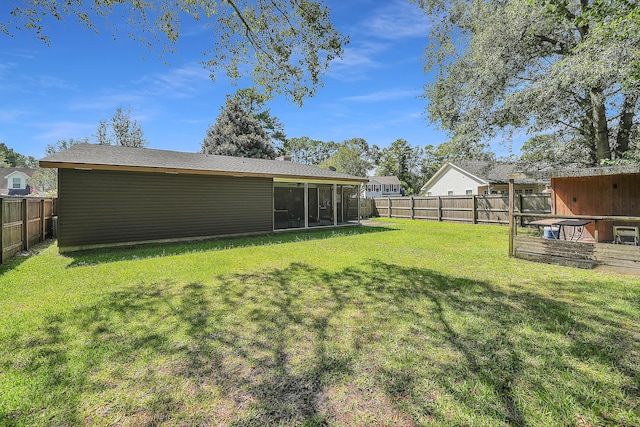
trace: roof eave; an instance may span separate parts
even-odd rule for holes
[[[177,168],[163,167],[137,166],[96,164],[86,163],[77,163],[46,161],[39,161],[40,167],[47,168],[90,170],[125,171],[130,172],[160,173],[173,174],[207,175],[214,176],[248,177],[261,178],[294,179],[320,181],[335,181],[356,182],[360,183],[369,181],[365,178],[358,178],[322,176],[298,175],[276,174],[236,171],[227,171]]]

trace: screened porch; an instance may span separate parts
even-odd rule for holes
[[[273,192],[274,206],[274,230],[321,227],[326,227],[353,224],[359,224],[359,185],[355,184],[311,182],[289,182],[275,180]]]

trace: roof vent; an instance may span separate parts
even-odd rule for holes
[[[334,171],[335,173],[336,169],[334,166],[333,166],[329,166],[329,170]]]

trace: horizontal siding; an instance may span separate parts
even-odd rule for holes
[[[66,247],[207,236],[262,232],[271,231],[273,207],[272,180],[267,178],[250,178],[173,174],[61,169],[59,173],[59,247]]]

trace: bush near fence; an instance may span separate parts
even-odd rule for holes
[[[29,197],[0,197],[0,263],[20,252],[27,250],[32,246],[53,236],[53,220],[56,210],[56,199]]]
[[[419,197],[415,196],[403,197],[385,197],[372,199],[373,208],[374,212],[372,216],[395,218],[420,219],[442,221],[473,223],[500,224],[507,225],[509,221],[509,198],[507,194],[499,195],[475,195]],[[551,199],[550,194],[529,194],[515,196],[515,213],[530,214],[532,218],[537,214],[551,214]],[[526,225],[531,219],[525,216],[522,219],[522,225]]]

